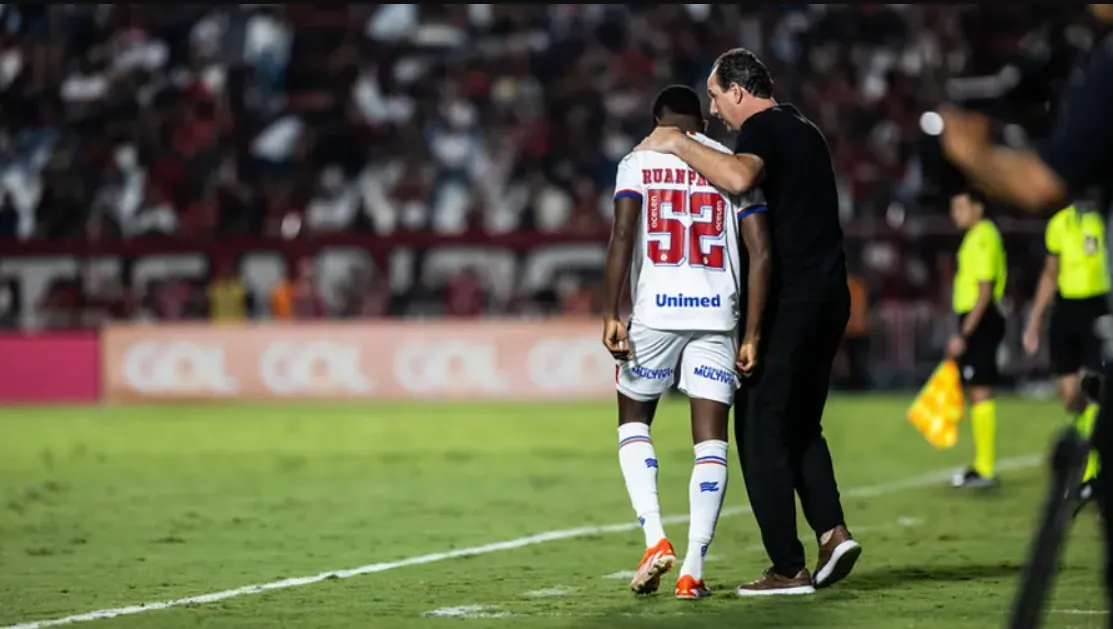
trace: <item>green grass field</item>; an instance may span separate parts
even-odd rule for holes
[[[758,576],[765,559],[734,460],[726,507],[706,575],[718,596],[694,603],[674,600],[669,579],[662,594],[637,600],[614,573],[632,570],[643,550],[617,465],[613,404],[490,405],[208,406],[0,410],[0,628],[100,610],[164,601],[336,570],[398,561],[572,528],[626,524],[628,528],[541,537],[463,557],[432,556],[424,563],[379,566],[365,574],[69,625],[83,627],[337,627],[341,628],[542,627],[587,629],[727,626],[855,628],[937,627],[982,629],[1002,625],[1042,495],[1043,471],[1038,460],[1063,417],[1052,402],[1005,400],[1000,404],[1000,458],[1010,460],[999,491],[985,496],[958,492],[946,486],[947,473],[969,457],[969,434],[950,452],[935,452],[903,419],[908,398],[833,398],[825,421],[851,526],[866,549],[853,578],[811,597],[771,600],[739,600],[731,594],[736,583]],[[1096,513],[1088,511],[1076,525],[1053,598],[1048,627],[1104,627]],[[692,455],[684,404],[663,406],[655,431],[664,512],[684,515]],[[687,525],[676,521],[666,529],[681,551]]]

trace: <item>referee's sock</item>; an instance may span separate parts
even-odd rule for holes
[[[665,537],[661,517],[657,486],[658,462],[650,435],[650,426],[644,423],[632,422],[619,425],[618,429],[619,449],[619,462],[631,502],[644,532],[647,548],[652,547]]]
[[[1075,425],[1081,437],[1088,440],[1091,436],[1098,413],[1099,407],[1097,404],[1090,404],[1083,412],[1079,414],[1075,422]],[[1099,460],[1096,451],[1091,450],[1082,479],[1083,483],[1089,482],[1097,476],[1099,469]]]
[[[974,440],[975,452],[973,466],[974,471],[984,478],[993,478],[995,474],[996,406],[995,400],[991,399],[973,404],[971,410],[972,428]]]
[[[702,572],[705,555],[713,537],[721,509],[728,476],[728,464],[727,460],[728,442],[720,440],[707,440],[694,445],[695,461],[689,487],[690,515],[688,546],[680,574],[693,576],[697,581],[702,579]]]

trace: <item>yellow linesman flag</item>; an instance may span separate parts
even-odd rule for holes
[[[936,369],[922,388],[909,408],[907,415],[908,419],[933,447],[945,449],[955,446],[958,439],[958,425],[963,417],[965,405],[958,367],[954,360],[945,360]]]

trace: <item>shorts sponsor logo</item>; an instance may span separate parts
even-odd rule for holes
[[[709,379],[718,382],[726,383],[733,386],[735,383],[735,375],[733,372],[716,368],[706,365],[700,365],[693,370],[693,375],[703,378]]]
[[[323,340],[302,342],[292,341],[274,341],[267,344],[259,360],[259,378],[271,392],[280,395],[342,393],[358,394],[371,392],[372,383],[362,368],[359,347],[346,347],[334,342]]]
[[[183,341],[143,341],[133,344],[126,349],[123,356],[123,376],[126,383],[136,391],[146,394],[171,394],[204,393],[219,395],[228,395],[238,393],[239,383],[229,375],[226,366],[226,355],[222,344],[181,340]]]
[[[722,304],[722,300],[720,295],[709,296],[691,296],[680,293],[674,294],[660,293],[656,295],[655,302],[656,306],[660,308],[719,308]]]
[[[629,369],[630,373],[636,377],[649,380],[661,380],[671,378],[675,371],[671,368],[649,368],[642,366],[634,366]]]

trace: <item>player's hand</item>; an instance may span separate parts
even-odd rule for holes
[[[675,152],[675,143],[685,136],[678,127],[657,126],[641,143],[635,147],[634,151],[654,151],[662,153],[671,154]]]
[[[1036,354],[1038,352],[1040,344],[1040,329],[1031,325],[1026,327],[1022,336],[1022,343],[1025,350],[1029,356]]]
[[[757,339],[744,339],[739,347],[736,365],[739,371],[745,376],[749,376],[757,365],[758,345]]]
[[[611,317],[607,317],[604,321],[603,343],[612,356],[618,360],[625,361],[631,358],[627,329],[625,325],[621,320]]]
[[[950,359],[957,359],[965,353],[966,349],[966,340],[960,335],[955,334],[949,339],[946,350],[946,356]]]
[[[943,122],[943,127],[940,138],[940,143],[944,152],[953,163],[961,167],[975,163],[991,147],[991,120],[983,114],[958,109],[951,107],[944,107],[939,112]]]

